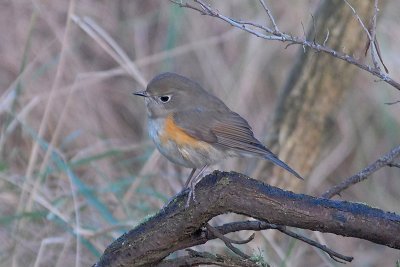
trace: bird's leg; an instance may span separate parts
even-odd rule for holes
[[[187,201],[185,207],[188,208],[190,203],[190,200],[193,199],[193,201],[196,201],[195,194],[195,185],[200,181],[202,177],[201,176],[204,172],[208,166],[209,165],[204,165],[199,171],[197,175],[192,179],[190,179],[189,188],[189,192]],[[194,173],[193,169],[192,172],[193,173]]]
[[[188,187],[188,186],[196,170],[196,168],[193,168],[189,176],[186,181],[183,189],[189,188]]]

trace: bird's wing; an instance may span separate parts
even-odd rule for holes
[[[247,155],[251,154],[265,158],[290,172],[300,179],[302,179],[300,175],[283,162],[274,154],[257,140],[254,136],[250,126],[245,119],[244,119],[238,114],[229,110],[224,109],[222,110],[190,110],[182,112],[178,112],[174,114],[174,120],[178,127],[194,138],[219,146],[223,149],[236,151],[238,154]]]
[[[246,121],[235,112],[224,110],[203,111],[195,110],[184,111],[174,114],[174,120],[178,127],[179,127],[188,134],[197,139],[211,143],[229,149],[237,150],[239,152],[243,152],[259,154],[263,155],[267,150],[258,140],[254,138],[251,128]]]

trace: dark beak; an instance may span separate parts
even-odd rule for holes
[[[146,92],[148,91],[137,91],[139,92],[134,92],[133,94],[138,96],[147,97],[150,95]]]

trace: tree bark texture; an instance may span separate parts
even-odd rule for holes
[[[231,212],[248,216],[277,225],[283,225],[359,238],[394,248],[400,249],[400,216],[393,213],[383,211],[363,204],[313,197],[282,190],[268,185],[240,174],[215,171],[215,172],[203,178],[196,188],[196,202],[185,208],[187,197],[187,191],[182,192],[176,196],[157,214],[122,236],[112,243],[105,251],[99,262],[93,266],[99,267],[104,266],[153,266],[175,251],[204,243],[208,240],[202,228],[210,219],[218,215]]]
[[[287,80],[280,93],[274,115],[271,133],[267,146],[278,153],[279,157],[301,173],[306,178],[317,162],[324,143],[332,133],[332,122],[334,112],[339,108],[343,95],[352,83],[357,68],[341,60],[336,59],[328,55],[299,47],[299,53]],[[308,28],[307,39],[323,43],[329,30],[329,37],[326,44],[336,50],[363,57],[363,49],[368,39],[365,32],[358,23],[349,6],[342,0],[334,0],[332,1],[324,1],[315,13]],[[368,25],[374,9],[374,1],[350,1],[363,21]],[[299,181],[287,177],[287,179],[280,179],[277,186],[294,189],[300,185]],[[291,176],[278,168],[274,168],[274,171],[279,172],[279,176]]]

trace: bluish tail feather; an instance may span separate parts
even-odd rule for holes
[[[298,178],[302,180],[304,180],[298,173],[291,168],[285,163],[282,161],[272,153],[271,154],[267,154],[266,153],[265,158],[271,161],[275,164],[281,167],[291,173]]]

